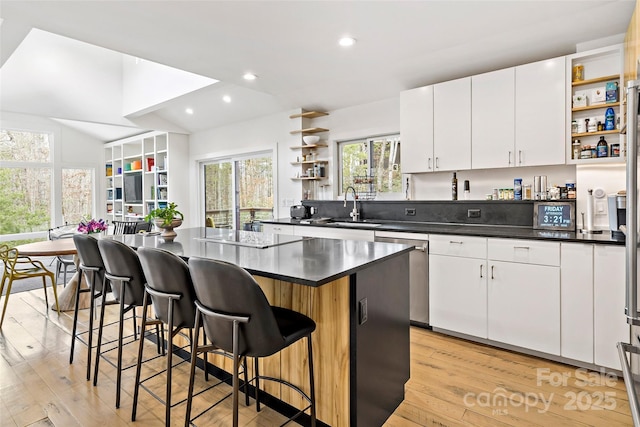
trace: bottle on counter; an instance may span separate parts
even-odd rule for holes
[[[470,200],[470,184],[469,180],[465,180],[464,183],[464,199],[466,200]]]
[[[597,157],[599,158],[608,156],[608,144],[606,140],[605,141],[604,136],[600,136],[600,139],[597,145],[596,151],[597,153]]]
[[[457,181],[456,172],[453,172],[453,177],[451,183],[452,196],[452,200],[458,200],[458,196]]]
[[[518,178],[514,179],[514,197],[512,197],[516,200],[522,200],[522,180],[521,178]]]

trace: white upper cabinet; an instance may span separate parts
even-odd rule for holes
[[[402,161],[402,173],[413,173],[433,171],[433,86],[426,86],[401,92],[400,97],[400,118]]]
[[[434,171],[450,171],[471,169],[471,76],[460,79],[454,80],[434,85]]]
[[[471,165],[473,169],[497,168],[514,166],[515,154],[515,68],[509,68],[472,76],[472,105],[471,113],[472,123],[472,148]]]
[[[565,164],[565,82],[565,57],[560,57],[515,67],[515,126],[516,166],[527,166],[561,164]]]

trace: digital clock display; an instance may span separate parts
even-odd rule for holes
[[[568,230],[575,231],[575,204],[570,202],[536,202],[534,205],[534,228],[539,229]]]

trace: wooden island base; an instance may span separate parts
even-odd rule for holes
[[[297,284],[259,276],[255,276],[271,304],[301,312],[315,320],[318,329],[312,334],[318,420],[330,426],[381,426],[404,398],[404,385],[409,378],[409,254],[405,253],[373,264],[350,275],[317,287]],[[282,378],[309,392],[306,342],[302,340],[277,354],[260,360],[261,374]],[[265,381],[260,384],[267,393],[297,408],[303,408],[307,404],[296,392],[287,387],[274,382]],[[216,355],[209,355],[209,363],[228,372],[232,371],[232,360]],[[362,299],[367,299],[367,320],[361,325],[359,303]],[[251,379],[253,361],[249,360],[249,376]]]

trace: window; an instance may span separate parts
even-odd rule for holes
[[[353,186],[358,193],[358,197],[362,199],[373,199],[380,193],[393,193],[402,194],[402,182],[400,162],[400,138],[398,134],[394,135],[339,142],[340,184],[340,190],[342,194],[348,186]]]
[[[251,157],[221,160],[203,165],[203,177],[205,193],[204,197],[205,215],[205,225],[219,227],[225,227],[238,229],[249,228],[253,220],[268,219],[273,218],[273,167],[271,155],[260,154]]]
[[[62,211],[64,222],[70,224],[79,223],[83,218],[91,217],[93,210],[93,170],[84,168],[62,169]]]
[[[47,133],[8,130],[2,129],[0,133],[0,196],[0,234],[13,234],[45,231],[50,228],[52,175],[51,160],[51,135]]]

